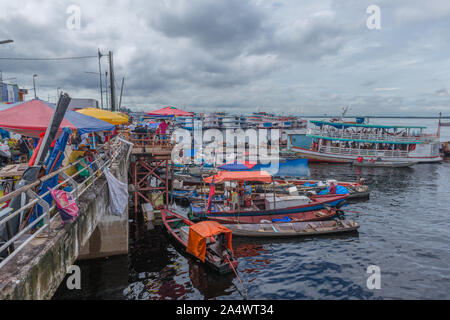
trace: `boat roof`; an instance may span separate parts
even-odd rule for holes
[[[402,126],[382,125],[362,124],[352,123],[324,121],[318,120],[310,120],[310,122],[317,126],[325,125],[329,125],[339,129],[351,127],[356,127],[377,128],[381,128],[388,129],[392,128],[397,129],[403,129],[407,128],[414,129],[425,129],[428,127],[422,126]]]
[[[206,253],[206,239],[209,238],[214,237],[220,234],[225,234],[227,243],[227,248],[232,249],[232,232],[227,228],[219,223],[215,221],[203,221],[192,225],[189,228],[189,235],[188,239],[187,252],[193,255],[199,259],[204,262]]]
[[[422,144],[425,142],[421,141],[395,141],[375,140],[354,139],[353,139],[333,137],[322,136],[318,135],[313,135],[307,134],[306,136],[314,138],[316,138],[334,141],[345,141],[352,142],[373,143],[394,144],[408,144],[406,145],[413,144]]]
[[[212,183],[214,178],[214,183],[218,183],[226,181],[243,181],[241,182],[250,181],[257,182],[272,183],[272,176],[266,171],[262,170],[260,171],[221,171],[215,175],[202,179],[206,183]]]

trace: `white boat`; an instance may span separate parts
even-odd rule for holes
[[[439,151],[440,145],[438,134],[425,134],[426,127],[418,126],[395,126],[367,124],[362,122],[345,122],[341,119],[337,121],[309,121],[316,127],[308,129],[307,134],[293,134],[288,136],[288,150],[295,153],[299,156],[308,159],[312,162],[351,163],[361,157],[366,161],[374,159],[396,163],[419,163],[438,162],[442,161]]]

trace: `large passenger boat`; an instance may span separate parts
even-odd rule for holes
[[[425,163],[442,161],[439,151],[440,146],[439,137],[439,129],[437,134],[425,134],[426,127],[418,126],[395,126],[367,124],[362,121],[352,122],[345,122],[342,119],[338,120],[326,121],[311,120],[313,127],[308,129],[306,135],[288,135],[288,149],[295,152],[299,156],[306,158],[313,162],[349,163],[358,160],[377,160],[397,162],[408,162]]]

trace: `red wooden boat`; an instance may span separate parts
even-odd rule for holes
[[[340,211],[334,208],[326,209],[294,213],[287,215],[286,214],[276,215],[271,215],[269,218],[267,215],[255,216],[242,216],[220,217],[216,217],[213,215],[209,215],[208,218],[209,220],[216,221],[222,224],[256,224],[268,222],[272,222],[274,220],[283,220],[287,217],[291,218],[290,222],[298,222],[321,221],[331,219],[340,213]]]
[[[174,212],[162,208],[161,213],[163,222],[168,231],[181,245],[185,247],[187,252],[195,257],[202,262],[205,263],[221,274],[232,272],[238,266],[238,261],[234,256],[231,243],[232,237],[232,232],[227,228],[215,221],[204,221],[195,223],[184,217]]]

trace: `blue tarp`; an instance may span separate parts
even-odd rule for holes
[[[292,159],[294,160],[287,159],[289,160],[280,161],[278,165],[274,164],[258,164],[250,170],[253,171],[259,171],[264,170],[268,172],[273,176],[286,177],[310,177],[310,172],[308,164],[308,159]]]
[[[219,169],[229,171],[247,171],[251,169],[251,168],[255,166],[252,164],[247,164],[235,161],[235,162],[232,163],[228,163],[218,167]]]
[[[338,185],[335,187],[337,187],[336,194],[346,194],[350,193],[348,189],[342,186]],[[328,188],[323,190],[318,193],[320,195],[324,195],[329,193],[329,186]]]
[[[112,131],[115,129],[115,125],[109,123],[99,119],[76,112],[71,110],[67,110],[65,114],[64,119],[70,122],[78,128],[78,133],[81,135],[87,133],[103,131]],[[55,105],[48,103],[51,108],[55,109]]]
[[[46,171],[46,175],[59,169],[64,159],[64,151],[68,142],[71,132],[70,128],[63,128],[63,132],[59,138],[56,141],[55,145],[46,161],[47,168]],[[58,183],[58,174],[52,178],[43,182],[38,195],[41,195],[48,191],[48,188],[54,188]],[[51,206],[53,199],[50,194],[49,194],[42,198]],[[38,205],[36,207],[38,216],[42,215],[42,207]],[[30,222],[34,221],[37,217],[35,213],[30,217]]]

